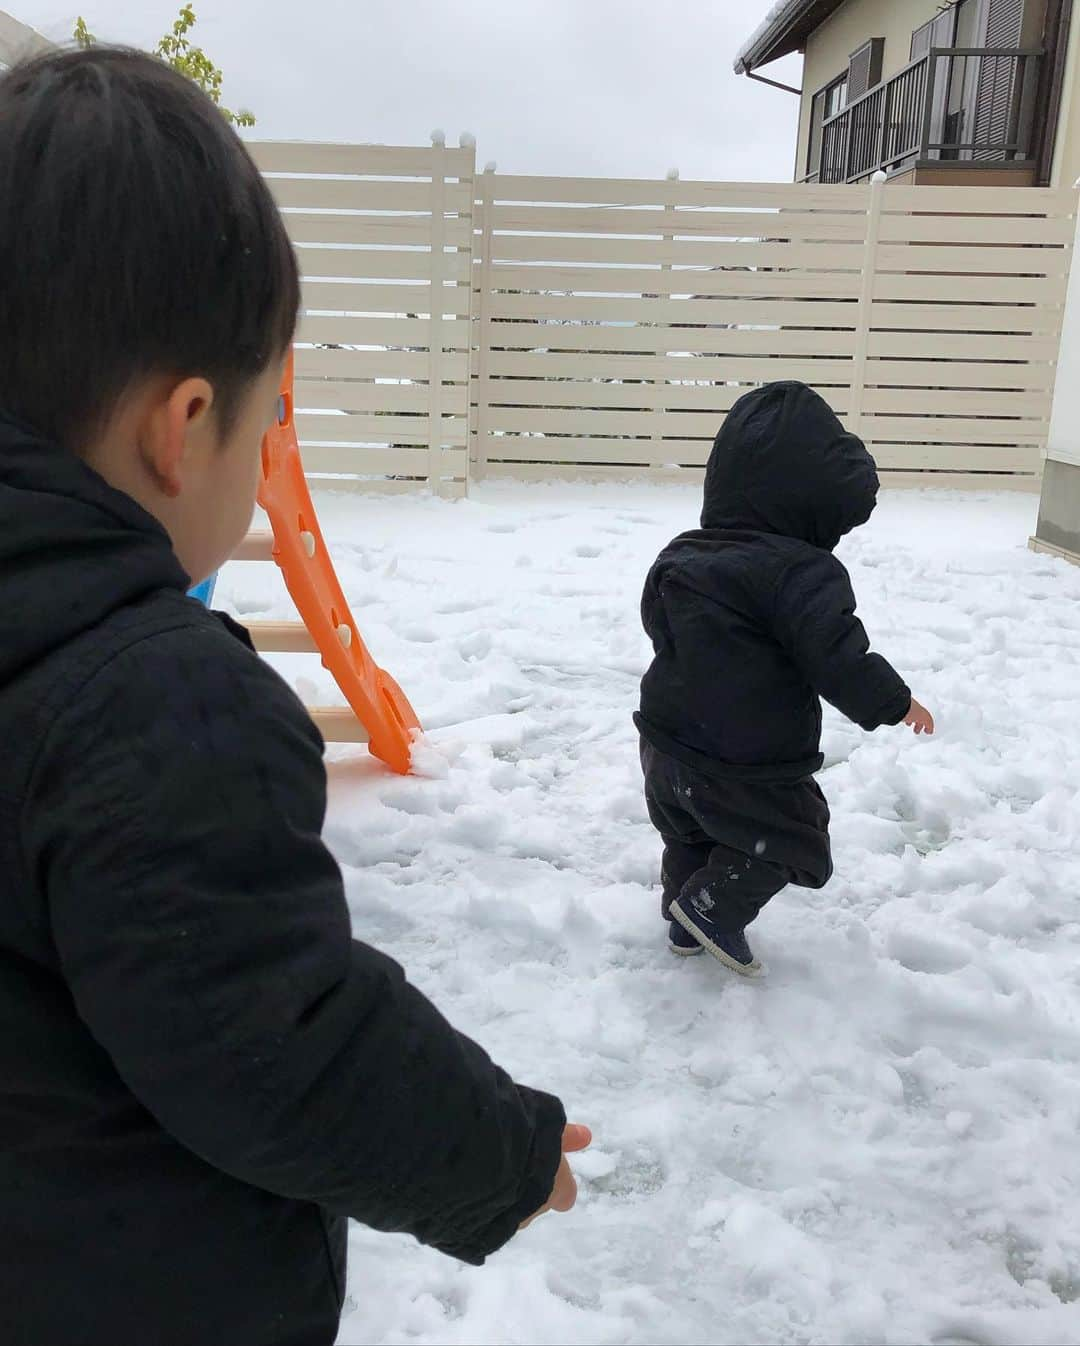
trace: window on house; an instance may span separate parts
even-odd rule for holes
[[[846,73],[830,85],[825,92],[825,106],[824,119],[826,120],[842,111],[847,102],[848,84],[848,77]]]
[[[824,122],[838,113],[845,107],[847,99],[848,78],[846,72],[816,93],[812,98],[811,105],[806,172],[811,178],[820,172],[822,144],[822,127]]]

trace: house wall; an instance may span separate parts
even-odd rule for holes
[[[1057,366],[1058,374],[1052,404],[1039,519],[1035,541],[1080,557],[1080,381],[1075,376],[1080,358],[1080,269],[1071,272],[1067,291]]]
[[[911,33],[941,10],[940,0],[859,0],[847,0],[808,40],[804,62],[803,91],[800,108],[800,123],[795,178],[802,178],[805,173],[810,111],[813,95],[823,86],[844,72],[851,54],[872,37],[884,37],[883,78],[889,78],[909,63]]]
[[[1052,169],[1051,186],[1069,187],[1075,184],[1080,174],[1080,90],[1076,87],[1080,79],[1080,4],[1074,3],[1059,117],[1059,130]]]
[[[1043,483],[1043,489],[1035,545],[1041,543],[1060,552],[1066,552],[1071,559],[1080,559],[1080,466],[1052,460],[1046,461]]]
[[[51,44],[35,30],[17,20],[5,11],[0,10],[0,68],[4,68],[28,56],[36,55],[50,48]]]

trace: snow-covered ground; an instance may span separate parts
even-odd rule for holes
[[[823,784],[833,806],[837,877],[821,894],[792,890],[770,904],[752,932],[772,975],[759,984],[735,979],[706,957],[683,962],[666,953],[657,897],[658,844],[643,809],[631,713],[648,652],[636,611],[645,570],[668,537],[695,524],[699,493],[688,486],[480,486],[468,502],[323,493],[317,503],[356,617],[376,656],[404,685],[449,765],[429,778],[394,779],[355,749],[331,750],[328,839],[344,870],[357,935],[392,953],[442,1009],[520,1079],[560,1093],[572,1118],[594,1127],[595,1148],[575,1161],[583,1186],[576,1211],[541,1221],[481,1269],[464,1268],[404,1238],[354,1228],[343,1343],[1024,1343],[1080,1341],[1080,571],[1024,550],[1036,506],[1030,496],[889,493],[869,525],[842,545],[872,638],[938,716],[939,736],[918,742],[900,729],[868,736],[827,711]],[[246,618],[293,615],[272,567],[233,564],[222,577],[220,600]],[[308,701],[335,700],[314,656],[277,661]]]

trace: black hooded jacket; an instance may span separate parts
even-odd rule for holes
[[[801,383],[775,383],[745,395],[734,405],[716,439],[707,469],[701,529],[680,535],[661,553],[647,578],[641,615],[656,655],[643,680],[638,726],[643,736],[663,752],[712,775],[773,782],[798,780],[820,769],[821,696],[866,730],[900,721],[910,708],[910,692],[892,666],[869,650],[846,569],[831,553],[843,535],[868,520],[875,506],[878,480],[874,461],[860,440],[845,431],[825,400]]]
[[[345,1217],[413,1236],[467,1262],[482,1263],[549,1195],[559,1161],[564,1112],[556,1099],[518,1086],[440,1016],[391,960],[352,938],[339,870],[320,839],[326,795],[321,740],[299,702],[232,624],[184,597],[187,580],[160,525],[71,455],[0,419],[0,1334],[6,1346],[265,1346],[329,1346],[336,1333],[343,1290]]]

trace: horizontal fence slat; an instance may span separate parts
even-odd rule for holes
[[[1059,344],[1053,338],[1041,335],[1009,334],[872,331],[869,336],[869,356],[874,357],[898,356],[903,357],[978,360],[1020,360],[1050,362],[1056,359]]]
[[[587,437],[563,439],[546,439],[541,437],[492,435],[485,438],[488,461],[596,463],[624,463],[630,465],[648,464],[653,460],[683,465],[702,466],[707,462],[712,445],[712,437],[693,440],[669,440],[653,443],[646,439]]]
[[[471,149],[447,147],[436,151],[431,148],[293,141],[248,141],[247,146],[262,173],[320,174],[398,177],[431,177],[437,159],[447,176],[471,178],[475,152]]]
[[[728,411],[748,389],[720,386],[711,391],[710,410],[683,410],[665,407],[664,413],[645,415],[636,410],[492,405],[488,422],[490,430],[541,434],[657,436],[665,438],[694,438],[717,433],[716,413]],[[918,411],[926,416],[1028,417],[1014,421],[1014,428],[1021,434],[1033,420],[1038,426],[1046,398],[1006,392],[960,393],[953,391],[919,390]],[[912,395],[909,391],[868,388],[863,395],[865,414],[901,415],[912,410]],[[851,388],[819,389],[840,416],[846,415],[850,406]]]
[[[641,355],[619,352],[612,354],[582,352],[578,353],[522,352],[493,350],[489,357],[490,374],[529,379],[637,379],[661,382],[692,383],[713,383],[740,378],[739,371],[746,356],[732,354],[687,356]],[[754,376],[768,382],[783,379],[786,370],[793,367],[790,357],[777,356],[771,362],[775,372],[770,376],[763,372],[763,363],[771,353],[766,351],[750,356],[759,363]],[[835,368],[836,360],[831,356],[822,364],[831,369]]]
[[[1023,472],[1034,473],[1040,469],[1040,454],[1038,448],[1019,446],[990,447],[964,444],[923,446],[915,445],[870,444],[880,471],[896,470]]]
[[[311,410],[328,409],[350,411],[427,413],[430,403],[430,387],[426,384],[412,383],[394,384],[367,382],[297,380],[294,390],[294,404],[298,415]],[[465,385],[443,388],[442,406],[452,414],[463,415],[466,397]],[[457,393],[458,406],[447,408],[447,393]]]
[[[688,298],[684,299],[627,297],[620,298],[570,295],[500,294],[491,295],[488,314],[493,320],[502,318],[627,321],[664,324],[694,323],[711,325],[760,324],[821,327],[855,326],[858,314],[857,302],[778,301],[752,299]]]
[[[799,330],[788,328],[755,331],[745,328],[683,328],[604,326],[557,326],[496,322],[491,324],[491,349],[519,349],[561,351],[592,351],[654,353],[679,353],[769,355],[773,354],[839,356],[854,353],[855,336],[852,330]],[[897,334],[895,339],[902,342],[907,334]],[[1010,338],[1015,341],[1038,339],[1032,338]],[[993,337],[994,341],[1011,339]]]
[[[866,218],[862,212],[848,216],[792,210],[751,212],[743,211],[710,211],[537,206],[518,204],[493,207],[490,226],[497,232],[596,234],[648,234],[734,238],[763,235],[774,238],[831,241],[861,240],[865,236]]]
[[[643,437],[646,443],[649,436],[678,440],[714,437],[724,415],[745,392],[745,388],[718,387],[714,391],[713,410],[691,411],[674,410],[644,415],[639,411],[582,408],[560,409],[537,407],[513,408],[493,406],[489,414],[489,430],[496,431],[582,437],[597,436],[603,437],[620,436]],[[848,399],[847,395],[833,400],[837,411],[846,411]]]
[[[991,295],[995,301],[1005,303],[1033,303],[1050,306],[1063,304],[1064,289],[1061,278],[1046,278],[994,276],[991,290],[986,275],[965,275],[879,274],[874,277],[873,298],[875,302],[884,301],[985,302]]]
[[[866,368],[866,382],[868,386],[884,386],[903,387],[919,390],[931,388],[972,389],[1010,389],[1047,393],[1052,389],[1055,375],[1055,366],[1043,363],[1015,363],[997,364],[985,361],[943,360],[935,359],[915,360],[869,359]]]
[[[920,242],[982,244],[1046,244],[1071,245],[1074,232],[1074,221],[1064,216],[1043,218],[954,215],[892,214],[886,212],[881,216],[880,237],[882,242],[916,243]]]
[[[862,438],[873,444],[888,442],[903,444],[927,443],[996,445],[1003,444],[1038,446],[1045,438],[1048,423],[1031,420],[1019,421],[949,417],[867,415],[863,419],[861,430]]]
[[[371,211],[430,211],[432,207],[433,183],[363,178],[320,178],[279,176],[265,179],[279,207],[284,208]],[[473,207],[473,190],[471,182],[461,183],[447,182],[445,186],[444,210],[453,214],[471,215]]]
[[[914,186],[892,183],[884,196],[884,210],[924,213],[985,213],[991,215],[1074,216],[1076,212],[1076,192],[1069,188],[1055,189],[1023,187],[939,186],[922,184]]]
[[[493,260],[515,262],[581,263],[637,265],[642,263],[701,268],[731,266],[816,269],[822,271],[859,271],[865,252],[857,243],[791,243],[750,240],[742,242],[698,240],[681,241],[611,238],[607,239],[558,235],[522,235],[500,234],[492,240]],[[956,250],[927,247],[926,254],[952,253]],[[1011,272],[1020,269],[1003,263],[1000,269]],[[1044,250],[1032,249],[1031,254],[1041,258]],[[930,259],[919,269],[930,269]],[[959,269],[951,264],[938,269]],[[1018,251],[1002,248],[1002,254]]]
[[[415,250],[339,249],[302,246],[297,249],[298,262],[304,276],[314,278],[372,280],[379,279],[430,280],[432,275],[432,256],[430,250]],[[471,263],[467,254],[449,253],[441,260],[440,269],[444,281],[461,282],[471,280]]]
[[[882,244],[877,253],[877,269],[883,272],[949,273],[1012,276],[1063,276],[1069,265],[1069,251],[1059,247],[957,246],[926,244]]]
[[[302,285],[302,308],[310,310],[367,313],[421,313],[427,315],[433,298],[432,289],[428,284],[379,284],[343,281],[305,280]],[[470,314],[470,290],[464,286],[441,286],[438,290],[439,308],[442,313],[465,317]]]
[[[428,448],[396,448],[391,450],[341,445],[307,445],[302,448],[306,474],[392,475],[426,477],[430,460]],[[467,454],[463,448],[442,450],[440,457],[440,472],[445,475],[464,475],[467,465]]]
[[[282,211],[282,218],[290,237],[295,244],[389,246],[418,245],[430,244],[433,218],[428,214],[406,215],[372,215],[291,211]],[[450,217],[444,220],[445,246],[468,248],[471,244],[473,228],[471,219]]]
[[[301,317],[297,339],[304,342],[311,342],[413,348],[428,348],[431,343],[432,324],[428,318],[413,318],[305,315]],[[468,347],[471,334],[470,324],[467,319],[444,319],[438,324],[440,344],[445,347],[463,349]]]
[[[728,363],[724,369],[732,378],[685,386],[663,380],[627,381],[573,380],[558,378],[519,378],[495,376],[491,379],[489,405],[520,405],[559,407],[634,408],[653,409],[656,405],[685,410],[707,409],[713,405],[717,391],[732,383],[737,394],[748,387],[776,380],[781,371],[777,362],[749,359]],[[800,362],[784,361],[782,369],[786,376],[823,387],[849,384],[853,369],[851,360]]]
[[[766,208],[792,209],[798,211],[845,212],[869,209],[869,189],[864,186],[838,186],[814,187],[802,184],[744,183],[684,180],[573,178],[495,174],[492,201],[501,202],[610,204],[632,206],[675,206],[741,209]]]
[[[652,482],[680,484],[700,484],[704,475],[703,468],[651,468],[596,464],[590,465],[505,464],[492,462],[489,475],[492,479],[523,482],[536,481],[561,481],[588,483],[620,481],[631,482],[646,479]],[[919,471],[881,469],[882,486],[886,489],[934,489],[969,490],[973,488],[990,491],[1011,490],[1036,491],[1039,478],[1036,473]]]
[[[714,296],[735,299],[746,297],[822,300],[858,298],[861,277],[851,272],[805,274],[786,272],[754,272],[741,267],[688,271],[637,268],[552,266],[535,266],[495,263],[491,270],[491,283],[494,291],[568,291],[604,294],[634,294]]]
[[[301,441],[379,445],[391,443],[427,444],[429,436],[429,418],[425,415],[412,416],[396,414],[363,413],[336,415],[314,411],[296,413],[297,434]],[[444,445],[457,446],[466,444],[467,422],[464,414],[459,417],[443,417],[439,438]]]
[[[864,410],[871,414],[875,413],[900,415],[915,411],[927,415],[1006,417],[1029,417],[1040,421],[1045,413],[1047,398],[1044,393],[1007,391],[994,389],[960,390],[952,388],[915,390],[869,387],[864,392]]]
[[[1005,333],[1058,333],[1061,321],[1061,310],[1035,305],[1012,305],[986,302],[969,304],[924,302],[912,303],[876,301],[871,312],[871,327],[929,331],[993,331]]]
[[[430,362],[428,353],[393,350],[335,350],[300,345],[295,348],[295,371],[298,379],[311,378],[347,379],[398,378],[425,380],[429,376]],[[463,384],[468,377],[469,356],[465,352],[443,353],[441,364],[444,380]]]
[[[589,439],[574,440],[557,448],[548,441],[536,438],[511,439],[494,437],[487,444],[489,462],[567,462],[575,464],[608,464],[647,465],[654,461],[684,467],[705,466],[711,450],[711,442],[663,442],[651,445],[648,440],[611,440]],[[1011,446],[990,449],[972,445],[898,446],[872,445],[879,467],[883,470],[913,470],[1035,472],[1040,465],[1037,449]]]

